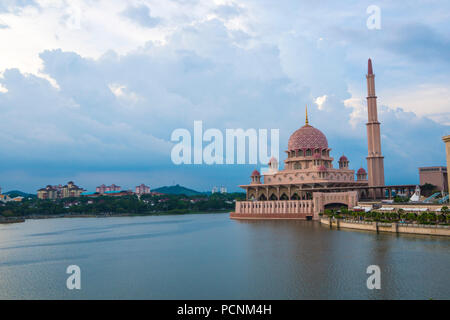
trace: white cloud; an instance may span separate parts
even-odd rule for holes
[[[417,85],[412,85],[407,88],[394,89],[386,89],[380,92],[384,104],[394,107],[400,107],[407,111],[411,111],[420,116],[430,116],[438,122],[450,125],[449,121],[450,113],[450,88],[439,83],[424,83]]]
[[[139,101],[139,97],[136,93],[129,91],[125,85],[121,85],[116,83],[113,83],[108,86],[113,94],[119,99],[122,99],[133,104],[138,102]]]
[[[323,110],[324,104],[325,103],[327,99],[327,95],[325,95],[317,97],[314,101],[317,105],[319,110]]]

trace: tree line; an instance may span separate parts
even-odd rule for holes
[[[173,213],[206,212],[228,210],[234,209],[235,200],[245,200],[245,194],[239,193],[232,193],[230,194],[217,194],[197,196],[173,195],[153,195],[149,194],[138,197],[137,195],[117,196],[82,197],[51,200],[34,199],[32,198],[23,199],[22,202],[8,202],[0,206],[0,215],[7,217],[24,217],[36,215],[65,215],[69,214],[84,215],[103,215],[126,214],[134,214],[139,215],[165,213]]]
[[[363,221],[385,222],[390,223],[394,222],[407,223],[429,224],[433,225],[435,224],[446,225],[450,225],[450,211],[447,206],[443,206],[440,212],[436,212],[430,211],[417,213],[415,212],[407,212],[402,209],[395,211],[382,211],[372,210],[367,212],[359,210],[350,210],[345,207],[340,208],[340,210],[332,209],[325,209],[323,215],[329,217],[333,217],[337,219],[349,219]]]

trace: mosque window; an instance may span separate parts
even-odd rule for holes
[[[306,152],[306,156],[311,156],[312,154],[311,149],[307,149]]]

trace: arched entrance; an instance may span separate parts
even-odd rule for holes
[[[269,196],[269,200],[274,201],[278,200],[275,194],[272,193],[270,197]]]
[[[336,203],[329,203],[324,206],[324,209],[335,210],[339,210],[343,207],[346,207],[344,208],[348,209],[348,205],[347,204],[335,202]]]
[[[362,199],[367,199],[368,197],[368,195],[366,191],[364,190],[363,189],[360,193],[360,194],[359,198]]]

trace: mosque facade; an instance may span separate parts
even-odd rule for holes
[[[367,158],[368,174],[363,167],[356,172],[349,167],[350,160],[343,154],[339,159],[337,168],[333,167],[333,159],[326,135],[318,129],[310,125],[306,108],[305,124],[290,136],[286,153],[288,157],[284,161],[284,169],[278,170],[278,159],[272,158],[269,163],[269,170],[262,175],[255,169],[251,175],[251,183],[239,186],[246,190],[246,200],[236,202],[235,212],[231,213],[231,219],[289,219],[318,220],[320,212],[327,208],[346,206],[350,208],[356,206],[360,198],[381,196],[384,190],[384,158],[381,151],[380,124],[377,113],[377,98],[375,94],[375,84],[372,63],[369,58],[368,65],[367,81],[368,95],[367,99],[368,113],[367,131],[368,147],[368,154]]]

